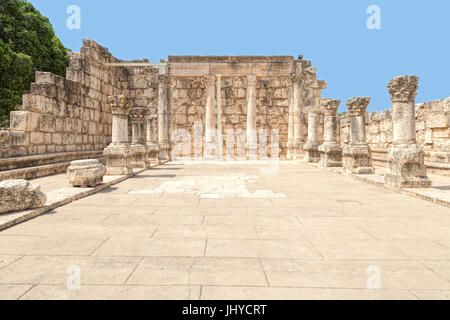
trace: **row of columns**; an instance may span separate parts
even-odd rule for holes
[[[124,175],[131,174],[134,168],[140,168],[144,169],[148,168],[153,164],[159,164],[159,156],[160,146],[156,132],[156,117],[149,114],[147,109],[143,107],[130,107],[129,103],[123,95],[109,97],[112,115],[112,143],[103,151],[106,158],[106,175]],[[129,117],[131,121],[132,131],[131,145],[129,142],[128,127],[128,121]],[[158,125],[158,129],[164,132],[164,125],[161,129]],[[147,131],[145,131],[145,123],[147,123]]]
[[[221,125],[218,120],[218,115],[219,116],[217,108],[220,104],[220,83],[219,85],[220,77],[221,76],[211,75],[206,77],[206,90],[205,126],[204,159],[216,159],[220,158],[221,150],[220,142],[221,143]],[[248,160],[256,160],[258,156],[257,123],[257,110],[256,91],[257,79],[256,75],[247,75],[247,110],[246,155]]]
[[[421,187],[431,187],[431,182],[426,173],[426,167],[424,163],[424,151],[417,145],[416,134],[416,126],[415,99],[418,87],[418,76],[401,76],[390,81],[388,87],[392,103],[393,142],[388,151],[388,161],[387,172],[384,177],[385,183],[395,189]],[[322,99],[322,108],[324,115],[324,142],[318,149],[320,156],[319,161],[316,152],[318,119],[320,112],[316,112],[308,115],[308,142],[305,148],[308,152],[306,162],[320,162],[321,167],[343,167],[343,172],[347,174],[374,174],[375,170],[372,164],[371,151],[366,139],[366,111],[371,99],[367,97],[358,97],[347,100],[350,122],[350,143],[342,149],[337,142],[337,127],[336,118],[340,100]]]

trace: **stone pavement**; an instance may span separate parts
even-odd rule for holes
[[[0,232],[0,299],[433,299],[449,299],[450,292],[450,209],[318,168],[283,161],[276,171],[263,165],[226,163],[222,165],[203,164],[195,165],[168,164],[149,170],[91,196],[74,202],[31,220]]]

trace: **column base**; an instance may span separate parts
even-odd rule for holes
[[[170,148],[169,144],[159,144],[159,158],[160,162],[165,162],[170,160],[169,149]]]
[[[318,149],[319,145],[315,142],[307,142],[304,146],[304,150],[306,151],[305,155],[304,160],[306,163],[316,163],[320,162],[320,153]]]
[[[148,159],[149,150],[147,146],[145,145],[132,145],[130,146],[131,154],[131,164],[132,168],[142,169],[146,169],[150,167],[150,163]]]
[[[370,148],[366,145],[350,145],[343,148],[342,156],[343,160],[343,172],[348,175],[355,174],[375,174],[375,169],[372,164],[371,153]]]
[[[304,147],[305,143],[301,142],[299,142],[293,144],[292,156],[292,160],[304,160],[305,156],[305,152]]]
[[[424,161],[424,151],[416,147],[405,148],[391,147],[388,152],[388,160],[387,173],[385,176],[384,180],[386,184],[396,189],[405,188],[430,188],[432,184],[431,180],[427,177],[426,168]]]
[[[159,165],[159,146],[155,143],[151,143],[147,144],[149,152],[148,155],[148,159],[150,163],[151,166]]]
[[[105,175],[127,175],[133,173],[130,160],[131,156],[131,151],[129,145],[123,144],[111,144],[104,150],[104,154],[106,158],[106,171]]]
[[[341,167],[343,166],[342,157],[342,149],[338,143],[332,142],[328,142],[330,143],[326,143],[322,144],[319,148],[320,156],[320,166],[323,167]]]
[[[246,156],[247,160],[251,161],[255,161],[258,160],[258,146],[256,145],[247,145],[246,148]]]
[[[286,158],[288,160],[292,160],[294,159],[294,155],[293,144],[289,142],[287,145],[287,149]]]
[[[211,142],[206,142],[204,145],[204,150],[203,159],[206,160],[218,160],[218,152],[217,143]]]

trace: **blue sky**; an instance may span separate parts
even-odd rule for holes
[[[368,96],[372,98],[369,111],[390,109],[390,102],[386,85],[392,77],[405,74],[414,74],[420,76],[420,87],[417,98],[417,103],[450,97],[449,77],[450,73],[449,51],[450,47],[450,0],[412,0],[326,0],[256,0],[179,0],[163,1],[141,0],[30,0],[32,4],[44,15],[49,18],[58,36],[66,47],[78,52],[83,38],[92,39],[109,48],[110,52],[120,59],[137,59],[148,58],[153,63],[172,55],[294,55],[302,55],[316,66],[319,79],[328,80],[328,89],[323,91],[323,96],[342,100],[340,111],[345,111],[345,100],[355,96]],[[377,5],[381,10],[381,30],[369,30],[365,24],[370,15],[365,12],[370,5]],[[65,23],[70,15],[65,12],[70,5],[78,5],[81,10],[81,29],[70,30]]]

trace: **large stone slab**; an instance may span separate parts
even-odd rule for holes
[[[84,160],[72,161],[67,171],[67,178],[69,181],[69,183],[76,187],[95,187],[103,182],[103,177],[106,173],[106,169],[98,160],[94,159]]]
[[[14,211],[18,211],[33,208],[38,208],[44,206],[47,200],[46,196],[40,189],[40,185],[32,184],[25,180],[7,180],[0,183],[0,214]]]

